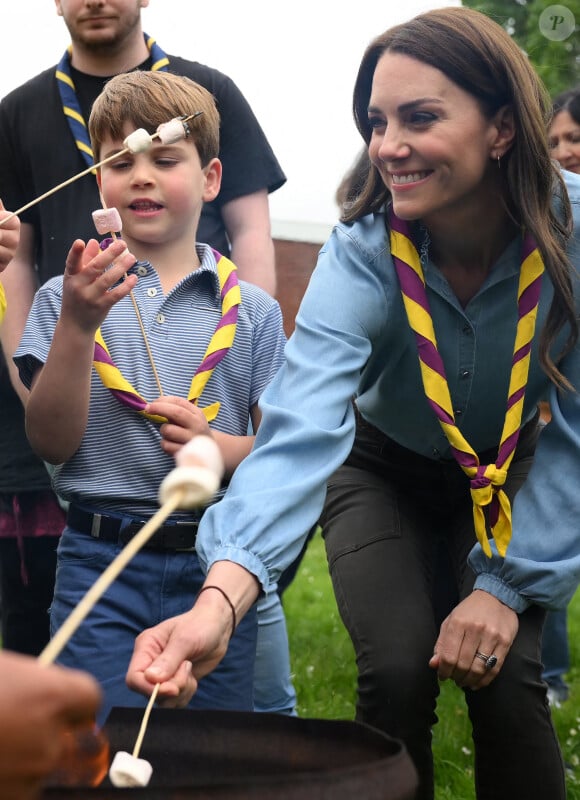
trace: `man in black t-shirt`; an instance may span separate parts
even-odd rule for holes
[[[203,209],[198,237],[234,259],[241,277],[275,294],[274,250],[270,232],[268,194],[285,183],[285,177],[249,105],[231,79],[210,67],[166,54],[142,31],[140,10],[149,0],[57,0],[57,7],[71,35],[72,45],[57,67],[47,69],[7,95],[0,103],[0,194],[7,208],[17,209],[90,165],[82,128],[94,100],[109,76],[132,69],[167,69],[195,80],[215,95],[220,116],[220,158],[224,167],[220,197]],[[21,576],[21,566],[34,576],[34,562],[47,562],[46,540],[35,521],[35,530],[24,530],[37,492],[45,499],[50,483],[46,470],[29,448],[25,436],[22,411],[14,392],[25,402],[25,392],[11,361],[19,341],[35,290],[49,278],[64,271],[65,258],[74,239],[96,236],[90,213],[101,205],[94,176],[89,174],[21,214],[21,239],[17,255],[3,276],[8,306],[0,337],[6,361],[0,372],[2,403],[0,429],[0,524],[14,526],[13,544],[24,539],[27,547],[7,548],[11,537],[0,539],[0,557],[5,575]],[[43,607],[52,574],[18,586],[18,598],[4,580],[4,608],[38,592],[40,598],[28,612],[31,617],[43,616],[46,633],[27,643],[27,651],[41,650],[48,635],[47,609]],[[54,514],[58,523],[61,513],[54,495],[51,508],[43,508],[43,516]],[[55,550],[57,535],[48,538],[48,549]],[[26,509],[26,515],[16,514],[13,509]],[[23,552],[27,563],[18,563]],[[13,381],[10,388],[6,365]]]

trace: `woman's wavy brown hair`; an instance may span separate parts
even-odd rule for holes
[[[571,282],[571,267],[565,251],[565,244],[571,233],[571,212],[566,190],[559,171],[551,159],[547,141],[547,131],[551,116],[551,102],[546,90],[524,53],[502,27],[482,13],[463,7],[449,7],[423,13],[375,38],[365,51],[356,80],[353,101],[353,112],[357,127],[366,144],[370,142],[372,130],[368,118],[368,107],[376,64],[386,51],[404,54],[438,69],[457,85],[477,99],[484,114],[489,117],[506,104],[512,109],[516,128],[516,136],[512,147],[502,159],[506,205],[518,224],[530,231],[538,244],[554,288],[554,296],[540,340],[540,363],[551,380],[561,387],[572,388],[555,364],[574,347],[579,333]],[[379,212],[390,201],[390,193],[373,166],[358,196],[345,210],[342,217],[344,221],[353,221],[371,212]],[[567,323],[569,329],[565,346],[554,361],[549,353],[557,336]],[[553,190],[561,197],[563,214],[561,219],[553,208]]]

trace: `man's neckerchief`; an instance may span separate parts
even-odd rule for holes
[[[63,107],[63,111],[67,119],[76,145],[88,167],[94,165],[94,155],[92,150],[86,122],[83,116],[73,80],[71,76],[71,60],[72,46],[69,45],[57,67],[55,73]],[[167,70],[169,63],[169,59],[152,37],[144,34],[145,41],[152,60],[151,71]]]

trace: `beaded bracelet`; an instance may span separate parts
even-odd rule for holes
[[[227,602],[231,610],[232,616],[232,622],[233,626],[231,636],[235,632],[237,625],[237,620],[235,608],[231,600],[225,591],[220,587],[216,585],[207,585],[202,587],[198,593],[198,597],[203,592],[209,589],[214,589],[221,593],[224,598]]]

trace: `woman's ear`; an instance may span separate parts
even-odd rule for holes
[[[495,160],[504,156],[511,148],[516,137],[516,129],[513,111],[511,106],[507,105],[499,109],[494,116],[493,123],[495,130],[495,134],[490,153],[491,158]]]
[[[210,202],[216,198],[220,190],[222,173],[222,166],[221,161],[217,158],[213,158],[206,166],[203,170],[205,174],[205,186],[203,196],[204,202]]]

